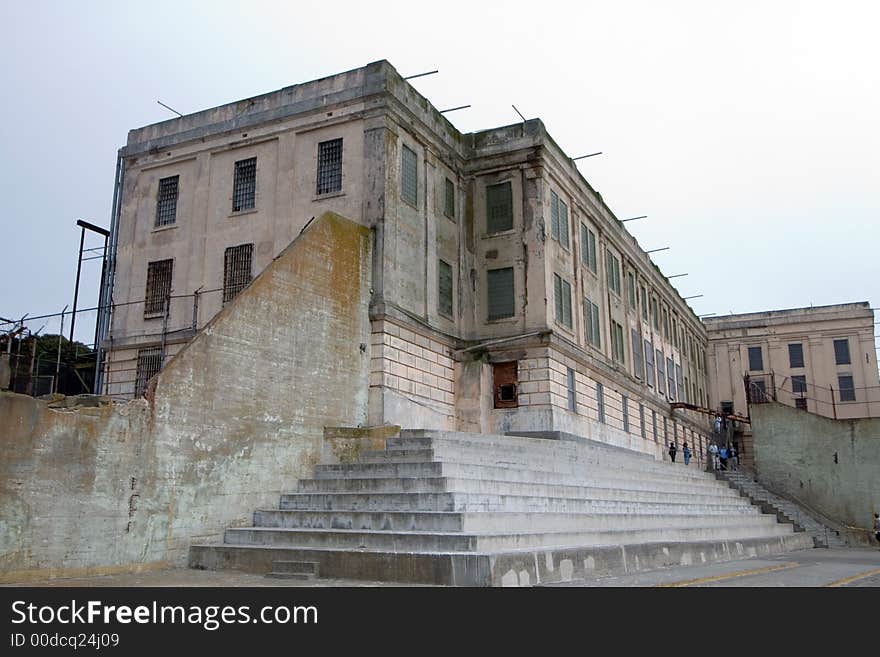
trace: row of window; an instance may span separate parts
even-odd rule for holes
[[[144,303],[144,318],[162,316],[169,311],[169,305],[172,288],[173,268],[173,259],[148,262],[147,278]],[[223,304],[231,300],[252,281],[253,243],[230,247],[224,250]]]
[[[851,359],[848,338],[842,338],[833,340],[835,359],[836,365],[847,365],[851,364]],[[790,367],[792,369],[799,369],[805,367],[804,353],[802,343],[789,343],[788,348]],[[761,346],[753,346],[747,348],[749,365],[749,371],[759,372],[764,370],[763,359],[763,352]]]
[[[683,356],[694,362],[701,371],[708,372],[705,351],[693,334],[686,330],[675,312],[671,312],[665,304],[661,306],[656,295],[648,293],[648,289],[643,285],[636,286],[636,273],[631,270],[626,272],[627,297],[631,309],[637,313],[640,306],[642,320],[652,325],[657,332],[662,331],[663,337],[681,351]],[[562,246],[569,249],[568,206],[552,188],[550,194],[550,237]],[[583,265],[595,275],[598,270],[596,241],[596,233],[582,221],[580,227],[580,258]],[[622,277],[623,267],[620,259],[612,250],[605,248],[606,279],[609,290],[619,297],[622,296]]]
[[[636,377],[645,381],[650,388],[656,388],[660,394],[667,395],[672,399],[685,400],[689,403],[707,404],[702,387],[695,381],[689,381],[687,377],[682,377],[681,365],[676,365],[678,375],[677,380],[673,380],[673,358],[664,358],[663,352],[657,348],[656,380],[655,375],[654,347],[652,341],[644,339],[644,353],[642,347],[642,342],[638,329],[632,329],[633,370]],[[570,329],[573,327],[571,307],[571,285],[558,274],[554,274],[555,319],[557,323]],[[601,350],[601,324],[598,306],[588,297],[584,297],[585,336],[587,343]],[[626,367],[624,329],[620,323],[611,319],[611,358]],[[493,292],[490,285],[490,304]],[[512,314],[512,298],[510,308]]]
[[[343,139],[339,138],[318,143],[316,183],[316,194],[321,195],[339,192],[342,188],[342,165]],[[234,162],[232,198],[232,212],[240,212],[255,209],[256,192],[257,158],[252,157]],[[180,175],[159,179],[155,221],[156,228],[176,224]]]

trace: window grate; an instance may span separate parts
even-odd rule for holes
[[[148,267],[144,307],[144,317],[160,315],[164,312],[165,299],[170,295],[171,290],[173,267],[173,259],[169,259],[147,263]]]
[[[601,349],[601,328],[599,316],[599,310],[597,305],[591,302],[589,298],[585,297],[585,312],[586,338],[589,343],[598,349]]]
[[[674,400],[676,399],[676,388],[674,374],[674,362],[672,358],[667,358],[666,361],[668,392],[669,397]]]
[[[597,382],[596,385],[597,409],[598,419],[599,422],[605,424],[605,413],[604,390],[602,383]]]
[[[568,407],[570,411],[575,412],[577,411],[576,402],[576,382],[575,371],[571,368],[567,368],[568,398]]]
[[[658,393],[665,395],[666,393],[666,386],[667,378],[665,368],[665,359],[662,350],[656,350],[657,387]]]
[[[654,351],[652,342],[648,340],[644,340],[645,368],[646,366],[646,382],[648,386],[653,388],[655,384],[654,355]]]
[[[792,385],[792,392],[795,394],[806,394],[807,390],[806,375],[795,375],[791,377]]]
[[[176,211],[179,189],[179,175],[165,178],[159,180],[156,217],[155,222],[156,227],[171,225],[176,223]]]
[[[856,401],[856,397],[853,376],[847,375],[838,375],[840,402],[850,401]]]
[[[342,188],[342,173],[343,139],[340,138],[318,143],[317,188],[316,192],[318,195],[339,192]]]
[[[748,347],[748,351],[749,371],[763,371],[763,366],[762,351],[761,347]]]
[[[444,215],[449,218],[455,218],[455,187],[453,182],[448,177],[445,180],[444,209]]]
[[[833,343],[834,347],[836,364],[839,365],[851,364],[851,362],[848,339],[836,339]]]
[[[243,289],[248,285],[252,278],[252,261],[253,243],[230,247],[225,250],[224,265],[223,303],[230,301]]]
[[[628,408],[628,398],[626,395],[622,395],[622,405],[623,427],[623,431],[628,434],[630,430],[630,424]]]
[[[235,162],[233,190],[233,211],[236,212],[255,208],[255,191],[256,167],[257,157],[247,159]]]
[[[157,374],[162,368],[162,363],[161,348],[138,349],[135,392],[135,397],[139,397],[143,395],[151,378]]]
[[[571,294],[571,285],[557,274],[554,274],[555,312],[555,316],[556,322],[565,326],[572,329]]]
[[[513,225],[513,207],[511,182],[500,183],[486,187],[486,199],[487,233],[495,233],[511,229]]]
[[[585,225],[581,222],[581,257],[582,263],[590,269],[595,274],[597,270],[596,245],[595,233]]]
[[[631,342],[633,357],[634,372],[636,377],[640,379],[645,379],[644,366],[644,360],[641,348],[641,338],[637,330],[633,328],[631,331]]]
[[[414,151],[404,145],[402,150],[401,171],[401,195],[402,199],[413,206],[417,205],[418,196],[417,165],[417,157]]]

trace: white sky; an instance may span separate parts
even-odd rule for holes
[[[529,118],[539,117],[570,157],[602,150],[603,155],[580,161],[580,170],[619,218],[649,215],[626,225],[645,249],[672,247],[652,256],[665,274],[690,273],[672,281],[684,296],[704,294],[690,303],[696,312],[722,314],[857,301],[880,305],[880,47],[878,2],[453,2],[166,2],[4,2],[0,8],[0,196],[3,200],[0,240],[0,317],[53,313],[72,303],[79,235],[76,218],[109,227],[116,150],[126,142],[127,130],[173,117],[157,99],[185,114],[387,59],[405,76],[438,68],[441,73],[411,81],[439,110],[469,103],[474,107],[446,115],[464,132],[518,122],[512,103]],[[85,262],[79,307],[96,306],[100,261]],[[82,317],[76,337],[91,343],[94,317]],[[58,319],[52,319],[42,332],[58,332]],[[86,246],[102,243],[91,235]]]

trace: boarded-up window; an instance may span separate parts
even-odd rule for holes
[[[555,317],[557,322],[569,328],[572,328],[571,295],[571,287],[569,283],[556,274],[554,274]]]
[[[444,193],[444,214],[446,217],[453,218],[455,217],[455,187],[453,182],[449,178],[445,178]]]
[[[601,329],[598,306],[591,302],[590,298],[585,298],[585,312],[586,338],[589,343],[598,349],[601,349]]]
[[[487,275],[488,303],[488,321],[514,316],[515,312],[514,295],[514,268],[503,268],[501,269],[488,270]]]
[[[252,260],[253,244],[243,244],[235,247],[230,247],[225,250],[224,265],[223,303],[230,301],[252,280]]]
[[[641,346],[641,338],[638,331],[635,329],[631,329],[631,342],[633,357],[634,375],[640,379],[644,379],[644,361]]]
[[[665,361],[663,354],[661,350],[656,350],[657,384],[658,393],[665,395],[666,393],[666,384]]]
[[[569,247],[568,219],[568,207],[559,197],[555,192],[551,190],[551,238],[559,241],[562,246]]]
[[[835,360],[837,365],[849,364],[851,363],[848,339],[838,339],[834,341]]]
[[[138,349],[135,388],[135,397],[139,397],[143,395],[150,379],[160,371],[162,366],[161,349],[157,348]]]
[[[232,210],[235,212],[255,208],[255,188],[256,167],[257,157],[247,159],[235,162],[234,168],[233,197]]]
[[[332,140],[318,143],[317,186],[315,192],[319,195],[342,191],[343,138]]]
[[[649,387],[654,387],[655,383],[654,364],[654,351],[652,342],[648,340],[644,340],[644,348],[646,372],[646,382]]]
[[[494,408],[508,408],[517,407],[518,403],[517,390],[518,385],[517,370],[517,361],[506,362],[493,364]]]
[[[156,217],[155,222],[156,227],[176,224],[176,211],[179,189],[179,176],[176,176],[164,178],[159,180]]]
[[[606,249],[606,264],[607,282],[609,289],[616,293],[619,296],[621,292],[621,280],[620,261],[611,251]]]
[[[760,346],[755,347],[748,347],[748,351],[749,371],[763,371],[763,366],[762,351]],[[690,338],[688,343],[690,346]]]
[[[597,270],[596,241],[595,233],[592,230],[582,223],[581,226],[581,257],[582,263],[590,269],[595,274]]]
[[[164,311],[166,298],[170,295],[172,282],[173,260],[169,259],[148,263],[148,268],[145,295],[144,317],[162,315]]]
[[[623,428],[624,432],[629,433],[630,429],[630,421],[628,411],[628,398],[626,395],[622,395],[622,406],[623,424]]]
[[[438,264],[438,309],[439,313],[451,318],[453,314],[453,285],[452,266],[441,259]]]
[[[510,181],[488,186],[486,190],[486,201],[487,233],[495,233],[511,229],[513,225],[513,212],[512,189]]]
[[[416,206],[418,199],[418,184],[417,157],[414,151],[404,145],[402,149],[401,166],[401,198],[411,205]]]

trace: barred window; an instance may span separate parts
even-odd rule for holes
[[[638,331],[634,327],[631,331],[631,342],[633,358],[634,373],[637,378],[644,379],[644,360],[641,347],[641,338]]]
[[[658,424],[657,426],[657,415],[655,410],[652,410],[652,428],[654,440],[657,443]]]
[[[674,362],[672,358],[667,358],[666,362],[668,390],[669,397],[675,400],[676,398],[676,389],[674,369]]]
[[[166,297],[170,295],[172,282],[173,260],[168,259],[160,261],[149,262],[147,276],[144,307],[144,318],[163,314]]]
[[[317,186],[316,192],[318,195],[342,191],[342,174],[343,138],[318,143]]]
[[[585,297],[585,318],[586,338],[589,343],[598,349],[601,349],[601,329],[598,306],[592,302],[589,298]]]
[[[596,241],[595,233],[581,222],[581,257],[582,263],[590,269],[595,274],[597,270]]]
[[[257,157],[247,159],[235,162],[233,189],[233,203],[232,208],[234,212],[255,208],[256,168]]]
[[[231,300],[243,289],[247,286],[251,279],[253,243],[230,247],[225,250],[224,263],[224,275],[223,300],[224,304]]]
[[[835,360],[837,365],[851,364],[850,353],[849,348],[848,339],[837,339],[833,341],[835,356]]]
[[[798,394],[806,394],[807,390],[806,375],[795,375],[791,377],[792,383],[792,389],[793,393]]]
[[[571,295],[571,285],[557,274],[554,274],[555,318],[557,323],[564,325],[568,328],[572,328]]]
[[[762,351],[760,346],[756,347],[748,347],[748,351],[749,371],[763,371],[763,366]]]
[[[603,384],[598,382],[597,381],[596,386],[597,405],[598,421],[601,423],[605,423],[605,415],[604,392]]]
[[[627,272],[627,286],[629,302],[632,309],[636,309],[637,307],[636,293],[635,278],[633,272]]]
[[[159,180],[156,215],[155,222],[156,227],[171,225],[176,223],[176,211],[179,189],[179,174],[171,177],[163,178]]]
[[[446,217],[453,218],[455,217],[455,185],[449,178],[445,178],[444,192],[444,214]]]
[[[508,182],[487,186],[486,192],[487,233],[495,233],[511,229],[513,225],[512,183]]]
[[[146,390],[149,380],[161,370],[162,364],[161,349],[157,347],[138,350],[135,389],[135,397],[139,397],[143,395]]]
[[[653,388],[655,386],[654,351],[652,342],[648,340],[644,340],[644,349],[646,372],[646,382],[648,386]]]
[[[558,241],[565,247],[569,247],[568,224],[568,209],[566,204],[559,197],[555,192],[551,190],[551,238]]]
[[[665,368],[665,361],[663,353],[661,350],[656,350],[656,354],[657,360],[656,359],[657,379],[657,388],[659,393],[665,395],[666,393],[666,384],[667,378]]]
[[[442,260],[439,260],[438,267],[438,309],[439,313],[448,317],[452,317],[453,313],[453,282],[452,269],[451,265]]]
[[[804,368],[804,356],[802,343],[790,343],[788,347],[790,363],[790,368]]]
[[[513,268],[503,268],[501,269],[488,270],[487,275],[488,307],[488,321],[514,316],[515,312],[514,291],[514,273]]]
[[[621,282],[620,261],[611,251],[606,249],[606,262],[607,284],[609,288],[619,296],[621,292]]]
[[[628,411],[628,398],[626,395],[622,395],[622,404],[623,426],[623,431],[629,434],[630,428],[630,421]]]
[[[838,379],[840,398],[840,402],[851,401],[856,401],[856,396],[853,377],[849,375],[839,375]]]
[[[568,398],[568,407],[571,412],[576,412],[576,382],[575,371],[571,368],[567,368]]]
[[[646,434],[645,409],[644,405],[640,403],[639,406],[640,428],[641,437],[644,439],[647,437]]]
[[[612,359],[622,364],[625,364],[625,350],[623,329],[621,325],[612,320],[611,340],[612,354]]]
[[[401,198],[411,205],[416,206],[418,201],[417,158],[416,153],[408,147],[404,145],[402,149],[401,170]]]

